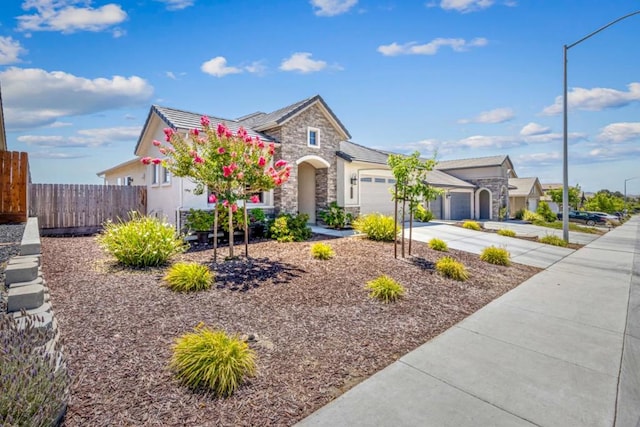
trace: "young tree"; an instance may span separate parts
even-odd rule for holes
[[[274,143],[266,144],[258,137],[250,137],[244,129],[240,128],[235,134],[222,123],[213,128],[208,117],[201,117],[201,129],[192,129],[186,137],[169,128],[164,129],[166,145],[156,139],[152,142],[166,158],[162,159],[142,158],[143,163],[163,164],[174,176],[190,178],[196,185],[195,194],[202,194],[206,188],[210,191],[209,202],[214,203],[214,262],[217,256],[217,243],[218,209],[220,204],[229,211],[229,257],[234,257],[233,226],[233,214],[238,208],[238,201],[244,201],[245,209],[245,236],[247,236],[246,204],[256,192],[266,191],[280,185],[289,179],[291,166],[285,161],[281,160],[272,165],[275,148]],[[245,254],[249,252],[245,246]]]
[[[390,155],[388,159],[388,163],[396,180],[393,197],[395,204],[395,219],[397,224],[398,208],[398,202],[402,203],[401,209],[403,222],[406,214],[406,205],[409,204],[410,223],[409,236],[409,255],[411,255],[411,243],[413,223],[413,217],[415,210],[419,204],[426,200],[433,200],[442,192],[427,184],[426,179],[428,172],[432,170],[436,163],[435,159],[423,160],[420,159],[420,153],[416,151],[411,156],[395,155]],[[404,246],[405,234],[404,226],[402,228],[401,244],[402,250],[402,257],[405,256]],[[397,245],[394,245],[394,256],[397,256]]]
[[[570,207],[577,210],[580,202],[581,196],[581,190],[579,184],[574,187],[569,186],[568,190],[569,206]],[[562,187],[557,189],[551,189],[547,191],[553,202],[558,203],[558,206],[562,206],[563,202],[563,191]]]

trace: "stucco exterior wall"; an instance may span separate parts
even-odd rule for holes
[[[137,161],[134,163],[125,164],[104,174],[104,185],[127,185],[127,177],[132,177],[132,182],[128,185],[145,185],[145,177],[146,167],[141,162]]]

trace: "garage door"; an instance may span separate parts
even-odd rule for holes
[[[471,210],[470,195],[467,193],[456,193],[452,192],[450,200],[451,214],[451,219],[456,220],[467,219],[471,217]]]
[[[361,175],[360,180],[360,195],[361,199],[360,208],[361,214],[374,213],[374,212],[381,213],[385,215],[394,215],[394,203],[392,200],[392,195],[390,190],[395,184],[395,180],[391,178],[371,175]]]
[[[435,200],[430,201],[429,207],[434,216],[434,219],[443,219],[442,216],[442,196],[438,196]]]

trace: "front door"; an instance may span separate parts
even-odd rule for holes
[[[311,164],[304,162],[298,165],[298,207],[299,213],[309,215],[309,223],[316,224],[316,170]]]

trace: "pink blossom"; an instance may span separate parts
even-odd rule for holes
[[[196,138],[199,134],[199,130],[195,128],[190,131],[191,135],[196,136]]]
[[[252,141],[253,141],[251,137],[247,135],[248,136],[245,136],[244,140],[247,144],[248,145],[252,145]]]
[[[217,198],[215,194],[214,195],[213,193],[208,196],[208,202],[211,203],[215,203],[217,202]]]
[[[194,158],[196,157],[198,153],[196,153],[198,152],[194,150],[190,150],[189,153],[190,156]]]
[[[265,158],[261,156],[258,161],[258,164],[260,167],[264,167],[266,164],[266,160]]]
[[[200,122],[203,127],[208,127],[210,125],[210,121],[208,117],[206,116],[201,116]]]
[[[219,147],[217,151],[218,151],[218,154],[224,154],[225,152],[225,148],[223,147]]]
[[[225,137],[227,138],[231,138],[233,135],[233,133],[228,129],[226,129],[225,133]]]
[[[151,162],[155,165],[161,164],[162,162],[162,160],[158,158],[154,158],[156,159],[152,159]]]
[[[246,135],[247,137],[247,131],[241,126],[237,131],[237,136],[244,138]]]
[[[141,160],[142,163],[146,165],[149,165],[151,163],[152,159],[151,157],[143,157]]]
[[[198,144],[204,145],[206,143],[206,139],[202,137],[200,137],[196,140]]]
[[[162,143],[161,142],[157,140],[153,140],[152,144],[157,147],[161,146]]]
[[[222,123],[219,123],[217,126],[217,132],[218,136],[221,136],[226,133],[227,129]]]
[[[256,195],[252,195],[250,199],[251,203],[259,203],[259,197]]]
[[[228,207],[229,205],[229,204],[228,200],[224,199],[226,200],[223,200],[222,204],[224,207]]]
[[[241,172],[236,175],[238,176],[236,176],[238,180],[242,180],[244,177],[244,173]]]
[[[231,156],[232,158],[236,158],[237,157],[237,153],[235,152],[231,152]]]
[[[279,168],[283,167],[287,165],[287,163],[286,161],[281,159],[276,162],[274,166],[277,168]]]
[[[167,142],[171,140],[171,138],[174,134],[175,133],[173,129],[169,128],[165,128],[163,132],[164,132],[165,136],[165,138]]]
[[[159,152],[164,155],[166,155],[167,151],[167,149],[163,148],[159,148]]]
[[[194,163],[199,164],[204,164],[205,162],[205,161],[202,157],[198,156],[197,155],[194,159]]]
[[[258,148],[263,149],[265,146],[264,142],[262,141],[258,141],[257,144]]]
[[[226,179],[227,178],[231,175],[233,171],[232,170],[229,166],[224,166],[222,167],[223,171],[223,175]]]
[[[231,209],[232,213],[235,213],[238,209],[237,203],[236,205],[235,203],[231,205]]]

